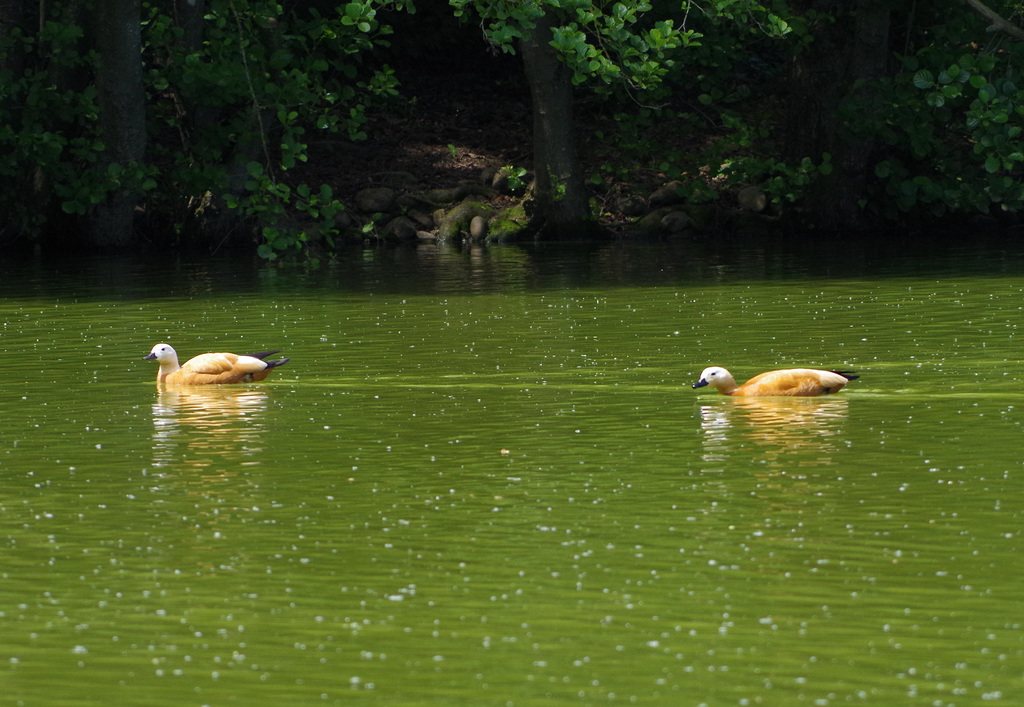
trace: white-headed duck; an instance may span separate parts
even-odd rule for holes
[[[157,375],[158,383],[185,385],[225,384],[258,381],[265,379],[273,369],[288,362],[289,358],[268,361],[262,359],[279,352],[271,351],[248,355],[239,355],[231,353],[207,353],[198,355],[179,365],[176,351],[167,343],[161,343],[154,346],[144,360],[157,360],[160,365]]]
[[[815,396],[836,393],[850,381],[860,377],[849,371],[833,371],[802,368],[778,370],[763,373],[752,378],[742,385],[738,385],[729,371],[721,367],[713,366],[704,369],[699,380],[691,387],[696,388],[709,386],[726,395],[737,396]]]

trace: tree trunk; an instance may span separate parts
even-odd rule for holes
[[[520,48],[532,99],[535,180],[531,226],[540,237],[570,238],[592,236],[600,231],[590,211],[583,177],[576,150],[573,119],[573,90],[570,71],[550,45],[554,22],[548,14],[538,20],[535,28],[521,41]]]
[[[874,82],[883,77],[889,56],[890,11],[885,0],[801,0],[793,8],[817,16],[808,29],[815,39],[794,60],[790,77],[791,88],[784,154],[786,162],[797,164],[805,157],[819,164],[824,154],[831,154],[832,173],[819,177],[809,190],[805,203],[807,222],[825,230],[861,230],[869,226],[860,205],[871,173],[876,131],[862,129],[858,132],[848,129],[844,115],[856,113],[858,125],[864,126],[864,116],[877,115],[881,108]]]
[[[97,80],[100,127],[105,147],[101,165],[109,168],[116,165],[130,167],[141,162],[144,156],[146,138],[145,121],[145,98],[142,80],[141,33],[141,0],[104,0],[96,5],[96,37],[99,56]],[[97,248],[124,247],[133,241],[133,216],[140,197],[139,186],[134,178],[128,177],[120,182],[104,202],[98,204],[86,220],[87,240]]]

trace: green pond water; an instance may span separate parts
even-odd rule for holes
[[[118,261],[0,263],[0,703],[15,705],[841,705],[1014,705],[1024,703],[1024,374],[1019,327],[1024,325],[1024,250],[995,245],[910,254],[866,248],[836,257],[830,247],[775,251],[739,246],[712,254],[689,246],[366,251],[336,266],[306,271],[224,260],[211,263]],[[292,360],[263,384],[159,391],[154,363],[141,358],[165,340],[184,358],[202,352],[280,350]],[[854,369],[862,376],[834,397],[807,399],[732,399],[689,386],[709,364],[728,366],[740,381],[771,367],[809,366]]]

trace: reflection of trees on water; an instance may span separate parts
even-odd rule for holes
[[[841,438],[842,427],[848,412],[848,401],[843,398],[778,398],[736,397],[701,406],[701,427],[704,433],[703,440],[705,471],[721,471],[738,452],[774,466],[791,466],[795,467],[829,465],[833,463],[832,456]]]
[[[153,406],[153,466],[165,473],[172,473],[177,470],[201,471],[206,474],[227,475],[236,474],[239,467],[258,464],[257,454],[263,449],[268,395],[265,390],[257,388],[242,389],[219,386],[161,389]]]

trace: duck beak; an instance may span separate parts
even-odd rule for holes
[[[708,385],[708,381],[706,379],[702,379],[692,385],[692,388],[695,389],[703,387]]]
[[[156,359],[156,355],[155,354],[151,352],[149,355],[145,356],[142,360],[152,360]]]

